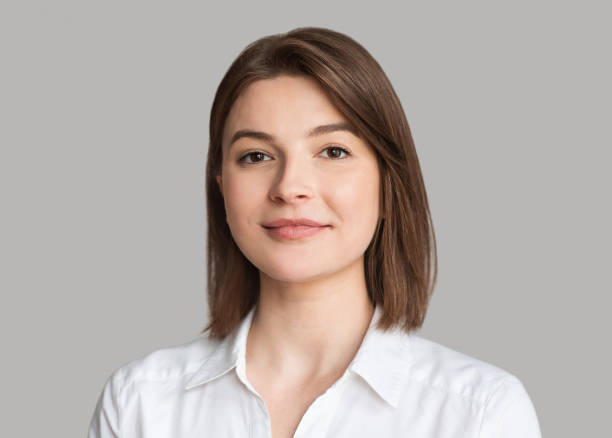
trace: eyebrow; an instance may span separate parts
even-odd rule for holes
[[[337,131],[346,131],[360,138],[360,136],[356,128],[352,124],[345,122],[337,122],[339,123],[334,123],[318,126],[312,129],[307,133],[307,137],[313,137]],[[242,129],[235,132],[230,141],[229,148],[239,139],[245,137],[262,140],[270,142],[274,142],[275,140],[274,136],[264,132],[247,129]]]

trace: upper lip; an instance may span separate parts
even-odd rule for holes
[[[304,226],[321,227],[326,225],[307,218],[281,218],[270,222],[263,224],[264,227],[270,228],[286,226],[296,226],[300,225]]]

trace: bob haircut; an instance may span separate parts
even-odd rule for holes
[[[346,35],[329,29],[317,27],[299,27],[288,32],[263,37],[246,46],[229,68],[217,89],[210,115],[210,142],[207,156],[206,179],[208,234],[207,247],[207,281],[210,322],[201,332],[210,331],[210,338],[222,339],[236,328],[244,316],[257,304],[259,297],[259,271],[242,253],[234,241],[226,221],[224,201],[216,179],[221,174],[223,131],[226,119],[236,99],[254,81],[274,78],[280,75],[309,76],[318,82],[332,102],[376,153],[381,179],[381,214],[376,230],[364,256],[365,278],[369,297],[372,303],[383,308],[377,327],[384,331],[396,325],[408,333],[422,326],[437,276],[437,257],[435,236],[422,175],[411,133],[401,104],[382,68],[364,47]]]

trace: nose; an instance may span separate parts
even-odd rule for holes
[[[289,158],[284,160],[282,165],[278,167],[278,172],[270,189],[269,197],[273,202],[296,203],[300,203],[306,201],[314,196],[314,180],[311,169],[305,164],[298,159],[291,159]]]

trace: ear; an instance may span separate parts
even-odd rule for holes
[[[223,197],[223,194],[222,179],[220,175],[219,174],[216,178],[217,182],[218,183],[221,194]]]

